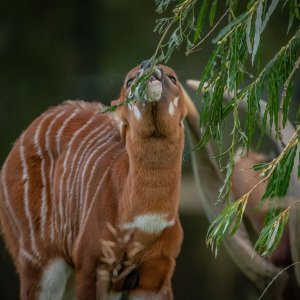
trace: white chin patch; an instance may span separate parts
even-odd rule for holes
[[[161,97],[162,91],[162,85],[161,81],[157,80],[155,80],[153,81],[148,83],[147,91],[148,101],[152,102],[155,101],[159,101]]]

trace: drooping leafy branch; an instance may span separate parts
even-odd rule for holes
[[[215,36],[212,40],[214,48],[202,73],[198,90],[203,96],[201,112],[201,123],[204,135],[197,146],[202,147],[211,139],[217,140],[218,144],[222,144],[222,130],[224,121],[231,112],[233,116],[233,128],[231,134],[231,144],[227,152],[230,158],[225,168],[226,172],[225,181],[219,197],[219,201],[227,201],[227,206],[210,227],[208,234],[207,242],[216,250],[219,246],[225,234],[229,233],[233,234],[241,221],[249,194],[234,202],[230,199],[231,185],[236,144],[241,143],[248,149],[252,146],[257,125],[260,124],[261,132],[261,140],[267,128],[275,128],[276,135],[286,149],[273,161],[262,169],[266,175],[262,181],[268,181],[268,186],[262,201],[285,196],[288,186],[295,155],[298,150],[298,135],[293,137],[285,146],[282,140],[282,130],[286,125],[293,89],[293,79],[300,62],[299,52],[300,36],[300,26],[293,26],[295,20],[300,20],[300,6],[296,0],[255,0],[249,1],[247,7],[242,14],[238,14],[239,0],[227,0],[223,13],[216,19],[218,8],[222,6],[220,1],[194,0],[177,1],[167,0],[156,0],[157,10],[160,14],[171,11],[171,17],[158,19],[155,30],[162,35],[151,61],[154,65],[159,62],[167,62],[175,49],[185,45],[185,53],[189,54],[199,50],[199,46],[210,37]],[[289,9],[289,21],[287,25],[288,40],[265,66],[261,66],[261,58],[263,33],[276,9]],[[274,250],[281,236],[283,227],[287,220],[290,207],[283,211],[274,209],[274,204],[267,216],[267,222],[255,246],[265,255]],[[248,106],[245,126],[241,125],[239,114],[239,103],[246,99]],[[262,118],[261,114],[260,99],[267,93],[268,102]],[[224,92],[231,94],[233,99],[228,103],[224,103]],[[204,33],[206,26],[210,26],[208,32]],[[223,28],[217,32],[222,23]]]
[[[238,200],[230,203],[228,205],[214,221],[209,228],[207,236],[207,244],[217,253],[218,247],[220,246],[225,234],[229,233],[233,236],[241,220],[250,195],[258,186],[264,182],[268,182],[266,191],[263,196],[261,205],[268,201],[272,202],[271,208],[266,216],[265,225],[257,241],[255,246],[262,255],[268,255],[275,249],[279,242],[282,235],[284,226],[287,222],[289,211],[296,202],[294,202],[285,209],[276,209],[275,199],[279,200],[286,195],[288,186],[293,168],[299,142],[300,126],[298,128],[291,139],[279,156],[269,163],[263,163],[253,167],[255,171],[259,171],[259,174],[264,174],[263,178]]]

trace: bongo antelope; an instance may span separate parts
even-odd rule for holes
[[[183,234],[178,215],[178,207],[184,134],[183,120],[188,108],[195,109],[180,84],[174,71],[161,65],[156,67],[147,88],[149,100],[145,106],[136,102],[118,107],[117,112],[95,114],[105,108],[101,104],[78,101],[68,101],[41,114],[21,135],[14,145],[1,170],[0,201],[0,216],[2,232],[7,246],[12,256],[20,278],[20,299],[69,299],[75,297],[80,300],[89,299],[119,299],[123,290],[128,289],[129,299],[172,299],[171,279],[182,241]],[[128,73],[118,99],[112,104],[121,104],[127,97],[132,84],[143,67],[139,65]]]

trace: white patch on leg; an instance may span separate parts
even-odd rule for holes
[[[174,115],[175,111],[175,108],[173,102],[170,102],[168,110],[168,112],[170,115]]]
[[[124,229],[138,229],[146,233],[159,233],[165,229],[165,228],[173,226],[175,224],[175,220],[168,220],[166,215],[164,214],[143,214],[145,215],[140,215],[135,217],[133,221],[128,223],[123,224],[122,227]]]
[[[57,258],[50,262],[46,268],[42,276],[40,285],[41,289],[39,300],[59,300],[63,299],[67,282],[69,277],[72,273],[72,268],[67,264],[65,260],[61,258]]]

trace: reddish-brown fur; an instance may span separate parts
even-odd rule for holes
[[[37,299],[41,291],[40,283],[44,271],[54,258],[61,257],[75,270],[77,298],[81,300],[98,298],[105,299],[108,289],[121,290],[126,282],[126,275],[114,281],[111,280],[129,267],[128,275],[136,279],[129,292],[130,297],[140,296],[140,299],[172,299],[171,279],[182,240],[182,230],[178,216],[178,207],[184,134],[182,120],[186,114],[186,109],[184,93],[179,83],[174,84],[169,76],[176,77],[174,71],[167,67],[159,66],[163,72],[162,79],[163,91],[159,102],[151,103],[142,108],[140,104],[136,104],[141,116],[140,121],[128,106],[120,106],[116,113],[94,114],[104,108],[97,103],[68,102],[48,110],[33,122],[17,141],[5,162],[1,174],[0,216],[3,235],[21,279],[21,299]],[[147,214],[157,214],[165,216],[168,225],[160,232],[150,233],[137,229],[122,229],[123,224],[131,224],[136,216]],[[117,103],[124,101],[129,91],[126,85],[128,78],[134,78],[140,69],[140,65],[128,73]],[[176,97],[180,97],[174,114],[168,113],[168,105]],[[107,255],[113,250],[114,262],[107,263]],[[103,275],[109,281],[105,283],[101,282]]]

